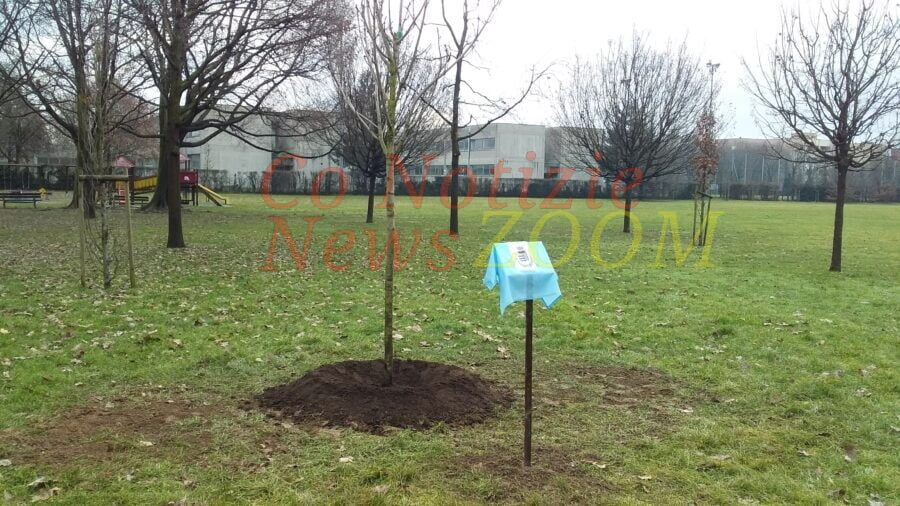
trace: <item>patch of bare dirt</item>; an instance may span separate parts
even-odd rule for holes
[[[653,369],[619,365],[603,366],[590,366],[579,364],[559,367],[565,372],[560,381],[549,382],[543,387],[548,390],[543,394],[562,401],[585,402],[597,402],[603,406],[637,410],[644,409],[657,410],[674,407],[684,407],[685,404],[702,398],[688,386],[660,371]]]
[[[568,489],[575,494],[580,489],[591,496],[579,499],[595,501],[611,490],[610,485],[597,474],[606,469],[607,464],[601,463],[602,459],[583,458],[554,446],[538,445],[533,448],[533,460],[531,468],[523,465],[521,447],[499,449],[483,454],[461,456],[450,463],[449,474],[460,479],[465,473],[474,472],[487,474],[493,478],[498,490],[490,497],[486,498],[492,501],[522,500],[529,494],[562,481],[577,485]],[[547,497],[550,502],[561,501],[560,497],[555,499]],[[578,500],[574,496],[567,500]]]
[[[198,454],[209,448],[212,438],[206,419],[212,412],[212,408],[182,400],[136,400],[122,399],[74,408],[48,420],[40,422],[26,431],[7,430],[0,433],[0,447],[18,462],[34,464],[63,465],[81,460],[100,461],[142,454],[151,456],[182,449]]]
[[[590,370],[587,374],[587,378],[599,381],[603,388],[602,400],[604,404],[616,406],[637,407],[637,406],[655,404],[679,397],[679,385],[670,377],[657,370],[618,366],[609,366]]]
[[[302,423],[313,423],[323,426],[344,426],[365,431],[379,433],[387,427],[412,428],[427,428],[439,423],[451,425],[466,425],[480,422],[491,416],[497,409],[511,404],[512,396],[509,390],[462,368],[445,364],[408,360],[395,361],[392,385],[384,386],[385,373],[383,361],[351,361],[325,365],[292,382],[273,387],[256,396],[250,404],[278,417]]]

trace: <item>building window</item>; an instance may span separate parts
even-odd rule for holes
[[[199,170],[201,167],[201,154],[188,154],[189,160],[189,168],[192,170]]]
[[[495,138],[482,138],[480,139],[471,139],[470,144],[471,151],[486,151],[495,149]]]
[[[280,171],[290,171],[294,169],[294,161],[293,157],[285,157],[279,161],[279,165],[275,167],[275,170]],[[272,157],[274,163],[278,157],[273,152]]]
[[[488,177],[493,176],[494,172],[494,165],[487,164],[485,165],[474,165],[472,168],[473,172],[476,177]]]
[[[461,152],[470,150],[469,149],[469,140],[468,139],[459,141],[459,148]]]

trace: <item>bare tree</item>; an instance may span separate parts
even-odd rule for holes
[[[562,149],[567,161],[594,175],[614,182],[614,194],[623,190],[625,199],[624,232],[629,234],[633,192],[640,184],[659,177],[683,172],[689,167],[695,152],[695,128],[707,102],[705,79],[698,60],[688,50],[686,43],[661,49],[652,48],[641,35],[633,34],[630,40],[613,43],[592,62],[577,61],[558,92],[557,122],[561,125]]]
[[[266,105],[280,87],[290,85],[294,80],[311,77],[322,67],[325,42],[334,32],[343,28],[343,2],[339,0],[264,0],[253,2],[236,0],[127,0],[136,13],[135,18],[141,29],[135,40],[140,46],[140,52],[159,93],[159,128],[160,150],[157,189],[147,207],[168,210],[168,248],[179,248],[185,245],[182,228],[179,166],[181,148],[202,146],[226,130],[239,137],[249,133],[239,128],[242,122],[266,109]]]
[[[480,1],[476,0],[474,5],[470,6],[469,0],[462,0],[460,18],[458,23],[451,19],[453,13],[448,13],[447,0],[441,0],[443,26],[449,36],[449,44],[446,50],[453,61],[450,110],[430,104],[449,128],[451,152],[450,217],[450,232],[457,236],[459,232],[459,174],[461,153],[459,144],[478,135],[492,124],[504,118],[526,99],[539,79],[545,74],[546,70],[538,72],[533,69],[521,95],[509,102],[504,100],[492,99],[478,92],[463,78],[464,68],[471,65],[469,58],[474,53],[483,33],[492,20],[502,0],[489,0],[484,12],[480,13]],[[467,119],[463,119],[463,105],[470,109]],[[476,122],[476,116],[485,118],[476,127],[472,127]]]
[[[356,80],[354,87],[340,102],[344,100],[353,101],[352,105],[339,105],[338,110],[338,119],[330,135],[335,141],[334,153],[365,176],[368,188],[368,201],[366,223],[373,223],[376,180],[386,176],[386,160],[379,140],[371,134],[365,123],[361,121],[354,111],[363,111],[368,117],[376,117],[375,84],[370,74],[364,71]],[[420,124],[405,124],[406,135],[396,143],[397,166],[407,170],[415,166],[427,165],[426,157],[431,153],[433,145],[444,136],[440,121],[433,115],[420,115],[409,119]],[[420,72],[410,77],[414,82],[413,87],[418,88],[422,81],[434,79],[430,68],[425,68],[425,73]]]
[[[380,145],[386,168],[386,253],[384,265],[384,346],[385,384],[391,384],[393,380],[394,359],[393,344],[394,290],[395,208],[394,203],[395,175],[400,159],[400,150],[433,112],[427,104],[440,94],[440,83],[453,61],[435,57],[426,42],[425,35],[428,0],[402,0],[395,5],[378,0],[362,0],[357,13],[357,37],[343,39],[333,54],[332,74],[336,88],[343,101],[369,133]],[[374,107],[367,109],[359,108],[350,98],[356,83],[355,76],[365,73],[372,75]],[[361,55],[358,59],[351,58],[354,53]]]
[[[28,161],[50,142],[46,122],[36,114],[19,98],[13,98],[0,106],[0,157],[5,158],[8,162],[17,163]]]
[[[18,29],[11,34],[10,41],[3,49],[5,57],[15,63],[4,72],[4,79],[18,83],[18,95],[30,109],[45,119],[54,128],[73,141],[76,149],[76,175],[105,172],[110,166],[108,135],[144,114],[139,108],[120,107],[120,100],[140,91],[142,85],[141,72],[125,52],[123,0],[52,0],[34,2],[24,1]],[[80,192],[76,186],[71,207],[80,207]],[[92,206],[86,206],[85,211],[92,216]]]
[[[837,0],[823,5],[816,12],[809,15],[795,11],[782,11],[780,32],[767,52],[761,55],[755,68],[744,62],[747,75],[745,86],[756,99],[759,107],[758,119],[761,126],[788,146],[789,151],[780,150],[778,155],[791,161],[801,161],[834,167],[837,172],[835,217],[830,271],[841,272],[844,211],[848,172],[861,170],[900,143],[900,20],[890,2],[875,0],[850,1]]]
[[[27,0],[0,0],[0,48],[6,48],[13,43],[26,22]],[[17,88],[21,83],[11,78],[16,75],[13,70],[18,64],[16,52],[2,50],[0,54],[0,105],[17,98]]]
[[[694,196],[694,216],[692,237],[696,245],[705,246],[708,214],[708,209],[711,204],[712,197],[708,195],[709,184],[713,181],[717,173],[720,158],[718,139],[721,132],[721,125],[716,116],[716,100],[719,88],[714,76],[720,65],[710,62],[706,64],[710,74],[709,98],[706,108],[698,121],[695,139],[696,153],[692,161],[693,169],[692,175],[695,183]]]

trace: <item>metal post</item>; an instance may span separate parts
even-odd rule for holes
[[[532,427],[532,372],[533,338],[533,300],[526,300],[526,314],[525,373],[525,404],[524,427],[524,465],[530,468],[532,461],[531,457]]]
[[[131,213],[131,191],[132,177],[129,178],[125,185],[125,197],[126,215],[127,237],[128,257],[129,265],[129,279],[131,288],[134,289],[136,286],[135,271],[134,267],[133,250],[132,218]]]
[[[80,253],[80,280],[82,288],[86,288],[86,240],[85,219],[84,214],[87,210],[86,199],[85,186],[84,182],[80,182],[76,180],[75,184],[81,184],[81,194],[76,211],[80,217],[79,225]]]

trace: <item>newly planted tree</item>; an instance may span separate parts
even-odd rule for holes
[[[849,173],[874,167],[869,163],[881,159],[886,152],[900,146],[900,22],[894,2],[875,0],[852,1],[841,0],[826,3],[813,13],[786,11],[782,13],[780,32],[772,45],[753,67],[745,61],[744,65],[748,76],[744,85],[759,103],[759,124],[770,134],[778,138],[786,149],[775,149],[778,156],[793,162],[832,166],[837,173],[832,249],[830,271],[841,272],[842,266],[844,211]]]
[[[386,252],[384,266],[384,350],[385,384],[392,384],[394,371],[393,331],[394,325],[394,285],[396,230],[394,197],[395,189],[395,176],[400,160],[400,149],[433,112],[427,105],[427,101],[435,101],[440,92],[439,82],[452,63],[449,59],[435,57],[426,41],[425,32],[428,0],[401,1],[397,4],[387,4],[379,0],[363,0],[357,10],[357,33],[340,41],[333,52],[332,76],[344,106],[348,108],[380,146],[386,169],[386,193],[385,197],[386,221]],[[356,76],[364,73],[372,76],[374,107],[360,108],[351,98],[357,82]]]
[[[696,245],[701,246],[705,245],[707,219],[712,197],[708,195],[709,185],[717,173],[719,161],[719,146],[718,142],[719,124],[715,114],[716,98],[718,89],[715,78],[715,73],[719,65],[708,62],[707,67],[710,72],[710,91],[707,107],[698,121],[695,140],[696,146],[696,153],[692,161],[695,186],[694,195],[694,217],[692,237]]]

